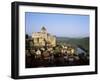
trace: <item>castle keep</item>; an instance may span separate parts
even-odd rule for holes
[[[32,33],[32,37],[34,44],[34,46],[52,46],[52,47],[56,46],[56,37],[55,36],[50,34],[51,33],[48,33],[45,27],[42,27],[40,32],[34,32]]]

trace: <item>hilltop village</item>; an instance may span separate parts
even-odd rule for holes
[[[43,26],[40,31],[41,32],[33,32],[31,37],[30,38],[27,34],[26,37],[26,45],[25,50],[26,48],[25,52],[26,50],[26,68],[39,67],[46,67],[61,66],[77,65],[82,65],[86,64],[85,65],[89,64],[89,58],[86,57],[86,52],[79,48],[77,48],[74,46],[70,44],[63,45],[65,44],[61,43],[63,44],[58,43],[56,36],[53,35],[47,32],[47,29]],[[77,51],[77,49],[79,49],[82,51]]]

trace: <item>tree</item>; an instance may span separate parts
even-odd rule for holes
[[[27,34],[25,36],[27,40],[29,37],[29,35]]]

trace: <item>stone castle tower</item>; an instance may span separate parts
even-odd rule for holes
[[[40,31],[41,32],[35,32],[32,34],[32,38],[34,43],[34,46],[52,46],[52,47],[56,46],[56,37],[48,33],[45,27],[43,26]]]

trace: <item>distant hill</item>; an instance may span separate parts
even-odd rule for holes
[[[83,48],[89,52],[89,37],[85,37],[81,38],[80,36],[80,38],[76,38],[64,37],[57,37],[57,42],[59,43],[63,43],[70,44],[82,47]]]
[[[66,41],[70,39],[69,37],[56,37],[58,41]]]

